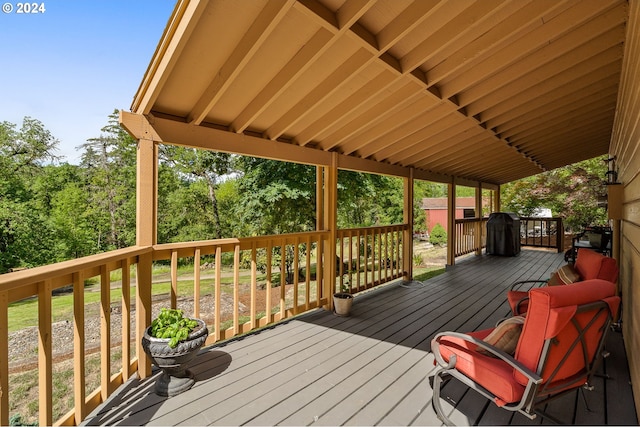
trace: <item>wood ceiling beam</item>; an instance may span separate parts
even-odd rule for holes
[[[608,115],[604,114],[596,118],[585,117],[570,123],[566,123],[564,128],[558,131],[554,134],[542,135],[536,138],[532,138],[515,142],[514,147],[521,151],[529,153],[535,153],[536,149],[546,150],[558,148],[558,144],[563,145],[571,145],[571,142],[577,142],[581,139],[608,127],[614,121],[613,109]],[[581,147],[574,147],[578,149]]]
[[[304,73],[327,51],[335,40],[333,33],[321,27],[310,39],[291,59],[278,73],[243,110],[231,124],[231,130],[238,133],[242,132],[281,95]]]
[[[583,117],[592,117],[597,119],[602,116],[611,114],[611,107],[615,107],[616,103],[616,98],[605,93],[605,96],[586,103],[575,108],[561,116],[556,114],[545,115],[541,120],[547,119],[543,127],[538,126],[534,127],[525,122],[520,128],[513,128],[508,135],[504,135],[512,142],[512,145],[517,145],[519,141],[525,140],[528,138],[536,139],[535,138],[564,128],[567,122],[570,123]]]
[[[458,80],[453,81],[450,87],[443,87],[443,93],[457,93],[461,104],[467,107],[470,114],[474,115],[498,104],[508,98],[514,93],[518,93],[565,70],[573,69],[576,65],[608,50],[618,50],[618,56],[622,54],[621,44],[624,40],[624,30],[623,26],[617,26],[602,33],[593,39],[575,38],[568,34],[524,58],[520,61],[511,65],[508,70],[504,70],[467,89],[457,86]],[[581,32],[586,26],[588,35],[601,30],[600,26],[592,27],[588,24],[575,31]]]
[[[583,7],[576,7],[574,2],[573,7],[567,8],[567,2],[552,2],[547,10],[542,9],[538,14],[531,14],[532,19],[537,15],[536,19],[530,20],[527,14],[519,13],[521,22],[527,22],[517,31],[513,31],[509,37],[496,42],[495,47],[500,49],[487,49],[486,54],[468,62],[463,70],[450,77],[448,82],[442,82],[441,91],[445,97],[460,92],[479,82],[483,82],[489,77],[504,70],[512,70],[511,66],[537,52],[546,45],[555,43],[557,39],[568,33],[569,28],[577,27],[589,18],[584,15],[583,9],[590,5],[599,12],[604,8],[612,6],[606,2],[590,3]],[[548,21],[541,19],[541,15],[549,14],[549,10],[562,12]],[[575,36],[570,32],[570,37],[577,45],[585,40],[581,37]],[[473,47],[475,43],[482,45],[482,39],[480,38],[464,48],[463,52]],[[540,1],[535,1],[530,7],[541,7]],[[428,72],[428,77],[432,80],[435,69]],[[496,32],[502,29],[502,24],[491,30]],[[535,69],[540,64],[536,64],[527,70]],[[447,63],[442,63],[437,67],[445,67]],[[453,73],[449,72],[445,77],[449,77]],[[458,51],[455,55],[461,55]],[[465,59],[464,55],[460,56]]]
[[[451,111],[433,98],[422,95],[414,98],[410,104],[406,103],[400,108],[389,110],[388,114],[381,115],[378,120],[373,122],[356,135],[343,143],[340,147],[346,153],[357,153],[358,156],[364,157],[368,157],[381,148],[394,142],[395,137],[393,135],[399,133],[410,133],[412,129],[420,129],[425,126],[424,116],[426,111],[437,111],[436,114],[441,115],[447,114]]]
[[[376,37],[379,50],[386,51],[419,26],[437,10],[443,6],[446,2],[439,0],[416,0],[399,14],[394,20],[387,25],[378,33]]]
[[[120,122],[134,138],[152,140],[156,143],[162,143],[264,158],[305,164],[327,166],[331,165],[333,153],[306,147],[282,143],[251,135],[233,133],[226,130],[210,127],[205,125],[195,126],[188,123],[167,118],[152,116],[146,117],[142,115],[120,111]],[[342,169],[401,177],[407,177],[410,173],[410,168],[397,165],[387,164],[350,156],[338,155],[338,166]],[[450,182],[452,177],[446,174],[433,173],[426,171],[417,171],[417,178],[437,182]]]
[[[459,115],[454,113],[445,105],[439,105],[434,109],[429,121],[423,120],[420,124],[420,118],[417,118],[414,124],[418,129],[410,134],[405,136],[394,145],[381,149],[372,154],[373,158],[382,161],[388,161],[394,163],[402,163],[413,156],[417,152],[424,148],[424,143],[427,139],[435,144],[440,143],[444,140],[439,135],[451,128],[459,125],[460,119]]]
[[[181,54],[208,3],[208,0],[181,0],[176,5],[171,16],[171,21],[167,24],[140,85],[134,97],[130,110],[147,115],[151,110]]]
[[[398,144],[406,149],[411,142],[410,138],[418,132],[422,132],[430,124],[441,121],[445,117],[452,114],[449,107],[440,102],[429,107],[424,108],[419,111],[414,108],[408,108],[399,112],[388,120],[380,123],[370,129],[371,135],[369,142],[357,151],[358,155],[365,157],[373,156],[376,160],[381,160],[385,159],[398,151]],[[436,101],[429,98],[424,98],[432,103]],[[367,137],[367,134],[362,134],[363,139]],[[425,119],[426,115],[429,115],[429,121]]]
[[[498,14],[500,25],[495,25],[495,21],[491,22],[489,30],[473,41],[464,45],[458,50],[450,55],[443,61],[427,70],[427,77],[430,83],[438,83],[460,69],[478,61],[479,58],[483,58],[513,42],[513,38],[523,33],[528,33],[534,27],[542,25],[541,16],[556,7],[562,7],[563,2],[551,0],[537,0],[529,3],[517,2],[509,5],[504,14]],[[536,46],[536,43],[532,42],[531,46]]]
[[[366,83],[360,88],[325,114],[299,133],[294,139],[297,144],[303,146],[320,136],[323,132],[327,132],[333,127],[339,127],[341,124],[354,118],[357,113],[359,108],[364,105],[371,105],[376,96],[381,92],[387,90],[393,83],[397,82],[396,76],[388,70],[384,70],[373,79]]]
[[[493,159],[499,155],[504,156],[513,155],[514,150],[501,144],[500,142],[490,138],[485,134],[469,131],[458,136],[455,141],[451,141],[451,143],[431,146],[425,150],[423,154],[419,157],[418,165],[422,167],[437,162],[439,167],[441,167],[441,156],[446,162],[448,153],[458,153],[455,155],[464,155],[466,159],[467,152],[471,153],[476,149],[480,149],[484,151],[484,155]]]
[[[535,121],[540,116],[545,114],[551,109],[560,112],[574,103],[584,101],[585,98],[595,94],[600,90],[605,90],[610,87],[614,86],[614,91],[617,91],[617,82],[614,75],[605,77],[594,81],[587,79],[582,80],[581,83],[586,81],[591,83],[585,84],[577,84],[560,88],[547,96],[538,97],[525,105],[518,106],[500,115],[490,119],[485,122],[488,127],[494,129],[500,129],[502,133],[508,133],[510,129],[516,125],[529,120]]]
[[[429,22],[429,27],[423,29],[425,33],[425,39],[400,59],[403,72],[407,73],[416,69],[422,65],[431,57],[452,44],[475,24],[492,11],[505,3],[498,0],[489,0],[475,3],[467,2],[448,2],[445,8],[436,10]]]
[[[284,18],[291,7],[295,4],[297,0],[271,0],[266,3],[264,8],[247,31],[224,64],[216,74],[193,107],[188,117],[188,122],[198,125],[204,120],[208,113],[219,100],[235,79],[275,29],[280,21]]]
[[[551,62],[566,56],[572,60],[574,64],[592,56],[609,43],[613,45],[619,43],[620,39],[624,39],[624,8],[616,8],[607,12],[602,21],[592,20],[547,44],[540,49],[514,62],[510,56],[503,58],[501,63],[508,61],[509,66],[496,73],[494,60],[499,62],[500,58],[493,57],[491,61],[485,61],[468,72],[476,74],[472,78],[467,80],[461,76],[449,86],[443,85],[443,93],[459,93],[462,105],[468,105],[475,100],[482,98],[485,94],[495,92],[511,83],[517,84],[522,79],[526,80],[529,73],[542,67],[548,67]],[[595,46],[593,52],[588,49],[581,51],[581,57],[572,52],[600,37],[602,41],[594,42]],[[617,36],[609,33],[610,31],[618,32]],[[473,82],[481,82],[477,84]]]
[[[374,104],[355,118],[343,126],[334,130],[332,133],[323,138],[319,145],[323,149],[330,149],[339,145],[344,154],[350,154],[356,150],[357,146],[347,144],[347,140],[365,129],[378,120],[382,120],[407,105],[424,96],[421,92],[416,92],[414,82],[409,82],[392,92],[391,95],[382,101]],[[403,81],[398,81],[399,85]]]
[[[370,64],[373,58],[367,50],[360,48],[346,60],[336,69],[292,107],[265,131],[265,136],[270,139],[274,140],[282,136],[289,128],[297,123],[309,114],[319,103],[328,98],[343,86],[352,77],[368,65]]]
[[[510,109],[505,109],[492,120],[486,121],[487,127],[503,118],[504,124],[495,126],[496,132],[502,135],[511,135],[519,129],[541,125],[551,114],[558,115],[579,106],[575,101],[580,100],[581,104],[590,103],[592,99],[603,99],[606,95],[616,97],[617,89],[617,83],[616,79],[620,74],[620,67],[614,64],[600,68],[595,72],[581,77],[577,80],[546,90],[534,91],[530,92],[530,101],[531,105],[528,110],[520,107],[524,104],[513,104]],[[595,90],[613,87],[613,92]],[[528,115],[527,119],[523,121],[524,115]]]

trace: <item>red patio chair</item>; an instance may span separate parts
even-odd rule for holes
[[[528,291],[520,291],[516,289],[524,284],[544,285],[548,284],[563,285],[593,279],[602,279],[616,284],[619,271],[616,260],[589,249],[582,248],[578,251],[578,255],[575,264],[571,265],[566,265],[557,271],[553,273],[549,280],[526,280],[513,283],[507,293],[507,299],[514,315],[522,314],[527,311],[527,307]]]
[[[505,409],[519,412],[532,419],[539,415],[558,423],[553,417],[540,411],[546,402],[588,384],[600,361],[606,334],[620,303],[620,298],[615,295],[615,284],[598,278],[571,285],[537,288],[530,291],[529,307],[513,356],[483,340],[495,329],[490,329],[468,333],[444,332],[437,334],[430,345],[438,367],[434,376],[432,403],[439,418],[447,425],[453,425],[444,413],[440,401],[440,389],[444,379],[454,377]]]

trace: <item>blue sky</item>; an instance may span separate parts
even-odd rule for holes
[[[59,142],[57,154],[70,163],[78,164],[80,152],[76,148],[89,139],[100,135],[100,130],[107,122],[107,117],[115,109],[129,110],[133,98],[175,4],[175,0],[52,0],[44,1],[45,12],[37,14],[16,14],[19,1],[0,0],[3,10],[0,14],[0,122],[7,121],[20,127],[25,116],[29,116],[42,122]]]

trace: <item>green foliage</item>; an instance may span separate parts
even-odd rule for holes
[[[447,232],[441,224],[437,223],[433,228],[430,234],[430,242],[434,245],[446,245],[447,241]]]
[[[169,339],[168,346],[175,349],[179,342],[187,339],[189,334],[198,324],[195,320],[184,317],[182,310],[162,308],[160,314],[153,321],[151,327],[151,336],[163,339]]]
[[[522,216],[530,216],[539,208],[551,208],[553,216],[563,216],[567,225],[576,231],[587,225],[603,225],[607,222],[606,210],[597,208],[598,198],[606,195],[606,187],[604,183],[604,175],[608,165],[603,161],[607,156],[587,160],[561,168],[556,169],[502,186],[501,198],[503,205],[503,210],[514,212]]]

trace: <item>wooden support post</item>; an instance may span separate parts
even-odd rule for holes
[[[409,226],[404,230],[403,237],[403,280],[410,281],[413,279],[413,227],[414,220],[413,209],[414,187],[414,170],[412,167],[408,177],[404,178],[404,203],[403,222]]]
[[[327,309],[333,309],[333,301],[332,296],[335,291],[336,281],[336,251],[337,229],[337,181],[338,177],[337,158],[337,153],[333,152],[331,159],[331,165],[324,168],[323,181],[323,225],[329,232],[329,236],[328,241],[324,248],[324,268],[325,290],[328,301]]]
[[[479,181],[475,191],[475,216],[478,220],[475,224],[474,233],[474,237],[475,255],[482,255],[482,223],[481,218],[483,217],[482,206],[482,186]]]
[[[455,263],[455,255],[456,233],[455,219],[456,201],[456,186],[454,181],[448,184],[448,218],[447,225],[448,223],[447,238],[447,265],[452,267]]]
[[[150,246],[156,243],[157,235],[157,181],[158,159],[158,147],[152,140],[140,139],[138,143],[137,162],[137,183],[136,242],[138,246]],[[152,254],[148,253],[140,256],[137,268],[136,307],[136,318],[138,373],[141,379],[148,377],[151,373],[151,362],[142,348],[141,342],[145,329],[151,324],[152,266]]]

